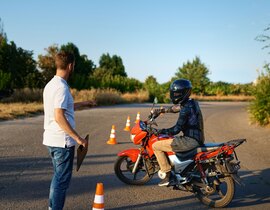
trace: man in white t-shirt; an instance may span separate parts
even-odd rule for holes
[[[74,70],[75,60],[74,56],[72,53],[61,51],[55,56],[56,74],[48,83],[45,87],[43,94],[44,110],[44,125],[43,144],[47,146],[53,163],[54,174],[51,182],[49,200],[49,209],[55,210],[59,210],[63,209],[66,195],[66,191],[69,186],[72,174],[75,145],[76,141],[80,145],[87,147],[88,143],[85,139],[81,138],[75,130],[74,111],[74,102],[67,83],[67,80]]]

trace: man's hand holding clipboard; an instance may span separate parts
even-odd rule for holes
[[[77,149],[77,166],[76,171],[78,171],[87,153],[88,150],[88,142],[87,145],[85,148],[83,145],[79,145],[79,147]],[[85,139],[87,142],[89,141],[89,134],[87,134],[87,137],[86,135]]]

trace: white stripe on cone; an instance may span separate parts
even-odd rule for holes
[[[94,202],[98,204],[103,204],[104,202],[104,196],[102,195],[95,195],[95,197]]]

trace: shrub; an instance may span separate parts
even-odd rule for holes
[[[22,89],[15,89],[13,93],[10,97],[4,98],[1,101],[1,102],[6,103],[13,103],[20,102],[24,103],[35,102],[42,102],[43,98],[43,90],[41,89],[36,89],[24,88]]]
[[[240,96],[244,95],[246,96],[251,95],[251,87],[252,87],[251,83],[245,84],[233,84],[220,81],[218,82],[210,82],[210,83],[206,88],[206,95],[215,95],[220,96],[235,95],[237,96],[242,95]]]
[[[96,94],[97,94],[97,90],[96,89],[86,90],[81,90],[79,91],[75,89],[71,89],[71,93],[73,97],[75,102],[79,102],[88,101],[95,100]]]
[[[253,123],[254,122],[261,124],[259,125],[266,125],[270,123],[270,68],[269,64],[268,64],[264,66],[265,72],[260,73],[260,74],[257,80],[257,83],[254,85],[253,94],[255,98],[252,102],[249,107],[249,111],[251,115],[251,119]]]
[[[119,91],[112,89],[104,89],[106,90],[101,89],[97,89],[83,90],[79,91],[75,89],[72,89],[71,92],[72,96],[73,95],[75,103],[76,102],[88,101],[92,101],[94,102],[98,105],[110,105],[117,104],[125,102],[123,98],[122,99],[121,94]]]
[[[107,73],[106,72],[104,69],[100,69],[100,68],[96,70],[95,70],[94,74],[89,78],[89,89],[90,87],[93,88],[110,89],[114,89],[119,91],[123,93],[128,92],[133,92],[141,89],[142,88],[142,84],[139,80],[132,78],[125,77],[118,75],[114,75]]]
[[[1,90],[5,90],[10,87],[8,87],[8,86],[10,82],[11,78],[11,74],[10,73],[6,73],[0,70],[0,92]]]
[[[148,91],[140,90],[140,91],[132,93],[126,93],[122,95],[122,97],[126,102],[133,103],[141,103],[149,101],[149,95]]]
[[[110,89],[108,90],[98,90],[96,96],[95,95],[95,100],[98,106],[99,105],[110,105],[123,103],[125,102],[123,98],[121,97],[121,93],[115,90]]]

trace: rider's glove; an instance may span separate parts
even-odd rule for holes
[[[152,133],[156,136],[158,136],[160,134],[162,130],[154,128],[152,128]]]
[[[154,119],[158,117],[161,113],[165,113],[165,108],[161,108],[163,109],[155,109],[153,112],[153,117]]]

